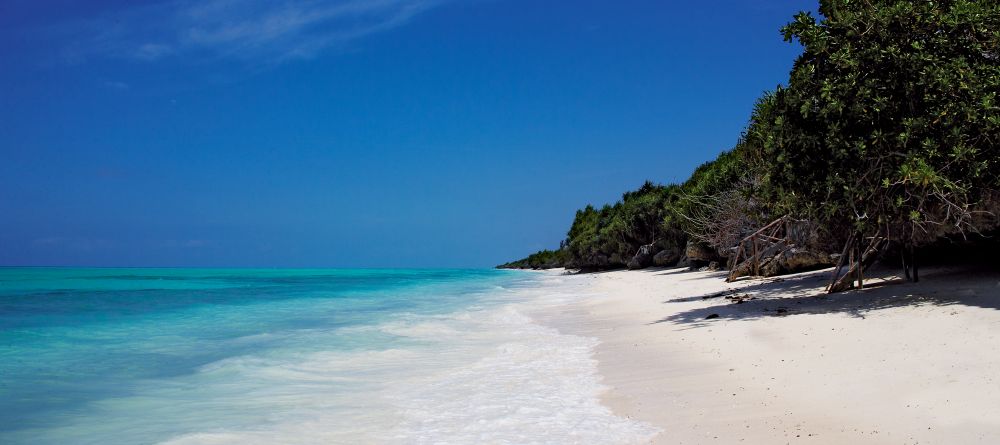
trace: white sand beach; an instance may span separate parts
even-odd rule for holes
[[[620,416],[647,422],[664,430],[651,443],[664,444],[735,443],[776,444],[941,444],[1000,444],[1000,272],[987,270],[931,269],[923,272],[921,283],[902,283],[888,271],[873,273],[867,290],[828,295],[822,293],[828,275],[823,271],[783,277],[724,283],[724,272],[694,272],[678,269],[612,272],[574,275],[570,280],[589,280],[597,296],[543,315],[541,319],[565,332],[599,338],[596,356],[607,390],[602,401]],[[736,304],[718,294],[748,296],[755,299]]]

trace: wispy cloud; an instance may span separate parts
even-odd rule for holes
[[[174,0],[155,4],[128,8],[103,14],[85,21],[77,30],[76,43],[67,50],[67,58],[79,61],[95,56],[110,56],[145,61],[157,61],[175,57],[213,57],[267,63],[277,63],[294,59],[310,58],[331,47],[346,44],[357,39],[403,25],[419,14],[450,0],[307,0],[303,1],[245,0]]]

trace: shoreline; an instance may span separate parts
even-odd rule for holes
[[[663,430],[649,444],[734,443],[800,443],[823,444],[854,443],[996,443],[1000,438],[1000,307],[1000,273],[993,271],[963,271],[955,269],[927,269],[920,284],[897,284],[893,271],[874,271],[869,289],[826,296],[821,292],[828,276],[823,270],[775,278],[724,283],[724,272],[691,272],[681,269],[650,269],[564,276],[583,281],[594,296],[540,313],[540,321],[568,334],[596,337],[600,342],[594,353],[606,390],[600,401],[621,417],[645,422]],[[738,305],[718,294],[752,297]]]

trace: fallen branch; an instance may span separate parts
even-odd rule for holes
[[[856,280],[859,287],[863,287],[863,271],[872,265],[878,259],[880,252],[887,242],[887,239],[881,236],[874,236],[868,246],[860,256],[857,261],[852,261],[851,266],[845,275],[839,276],[840,267],[834,271],[832,283],[828,289],[828,293],[833,293],[845,291],[854,288]],[[850,246],[850,242],[844,250],[848,251]]]

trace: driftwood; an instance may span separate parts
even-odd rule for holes
[[[740,277],[748,275],[760,275],[760,271],[765,259],[775,257],[796,246],[791,226],[798,221],[785,216],[770,223],[743,239],[736,248],[730,263],[730,272],[726,280],[731,282]],[[856,233],[849,236],[828,284],[827,289],[830,294],[864,286],[864,271],[874,263],[888,244],[888,239],[880,233],[875,236],[865,238]],[[845,265],[848,270],[842,275]],[[915,275],[915,264],[913,270]],[[867,241],[867,245],[862,244]]]
[[[848,239],[840,256],[838,262],[827,286],[827,289],[831,289],[837,280],[838,277],[840,277],[840,273],[845,263],[845,260],[849,258],[848,254],[850,249],[854,244],[854,235],[852,234]]]
[[[787,240],[787,224],[790,219],[786,216],[777,219],[741,240],[730,263],[730,272],[727,278],[727,282],[733,282],[736,278],[746,275],[760,275],[761,260],[775,255],[795,246]]]
[[[750,275],[760,275],[760,266],[764,263],[764,259],[777,256],[781,254],[786,250],[792,247],[782,239],[763,249],[759,249],[756,254],[731,268],[728,281],[732,281],[739,277]]]
[[[844,253],[841,257],[840,262],[834,271],[828,289],[828,293],[842,292],[856,287],[862,290],[864,281],[863,272],[877,260],[882,250],[887,243],[887,239],[881,236],[871,237],[868,245],[863,250],[861,239],[852,235],[845,246]],[[845,258],[848,258],[849,269],[842,277],[840,273]]]

